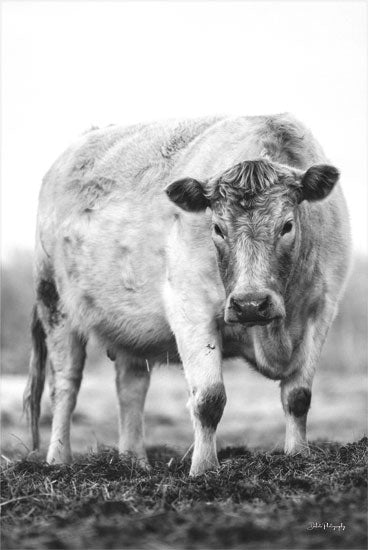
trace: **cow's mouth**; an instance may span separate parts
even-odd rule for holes
[[[248,319],[244,319],[237,317],[228,316],[226,311],[224,317],[224,318],[225,323],[231,325],[241,325],[242,327],[249,328],[256,326],[265,326],[270,324],[281,319],[280,315],[271,318],[254,320]]]

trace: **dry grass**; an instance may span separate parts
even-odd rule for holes
[[[288,457],[280,452],[265,453],[249,450],[245,447],[223,449],[219,455],[221,470],[194,478],[188,478],[189,457],[183,460],[168,448],[152,448],[149,453],[152,469],[148,474],[128,458],[121,458],[116,451],[107,449],[95,454],[81,456],[70,466],[51,466],[32,458],[9,463],[2,469],[2,528],[4,549],[145,548],[153,549],[178,548],[241,548],[246,544],[248,548],[366,548],[366,489],[367,437],[348,445],[314,443],[310,457]],[[311,522],[327,522],[334,525],[346,525],[343,531],[321,528],[307,529]]]

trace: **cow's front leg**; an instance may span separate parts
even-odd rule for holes
[[[208,470],[212,470],[218,467],[218,462],[216,448],[216,432],[217,426],[222,416],[226,401],[226,395],[222,376],[220,343],[215,330],[201,330],[195,327],[178,337],[179,349],[182,359],[185,373],[189,388],[189,404],[194,430],[194,446],[190,475],[198,475]]]
[[[174,332],[189,388],[189,404],[194,430],[194,446],[190,475],[198,475],[208,470],[216,469],[219,465],[216,450],[216,428],[222,416],[226,401],[226,397],[222,374],[222,359],[221,344],[215,321],[204,322],[204,319],[194,319],[192,315],[181,316],[182,309],[179,308],[170,320]]]
[[[119,452],[131,454],[138,459],[143,467],[149,468],[144,442],[144,421],[143,414],[145,401],[150,381],[150,368],[148,363],[144,360],[136,358],[122,352],[117,352],[115,361],[116,375],[116,384],[119,403]]]
[[[295,376],[281,382],[281,398],[286,420],[285,446],[284,449],[287,454],[309,454],[306,430],[308,412],[310,407],[311,399],[311,387],[312,381],[310,377],[307,380],[300,376]]]
[[[189,384],[190,398],[189,403],[194,429],[194,447],[190,472],[191,475],[198,475],[208,470],[214,470],[219,466],[216,448],[216,428],[222,416],[226,400],[226,394],[222,380],[213,383],[209,380],[203,384],[192,375]],[[186,370],[188,373],[188,365]]]
[[[285,451],[288,454],[309,454],[309,449],[307,439],[307,418],[310,407],[312,394],[312,384],[316,369],[327,334],[335,313],[335,306],[332,301],[321,314],[317,322],[309,322],[303,341],[299,348],[298,354],[293,359],[294,363],[297,368],[293,375],[281,381],[281,398],[286,420]]]

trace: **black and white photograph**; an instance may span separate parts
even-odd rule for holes
[[[368,185],[368,4],[362,0],[75,0],[1,0],[1,545],[3,550],[80,550],[84,549],[201,550],[365,549],[367,545]]]

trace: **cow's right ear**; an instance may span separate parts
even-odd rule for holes
[[[210,202],[205,193],[205,190],[202,183],[192,178],[186,178],[184,179],[178,180],[168,185],[165,190],[168,196],[176,205],[189,212],[199,212],[204,210],[210,206]]]

